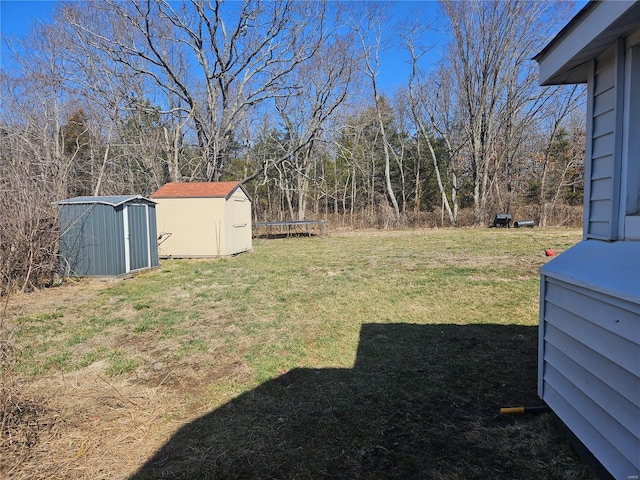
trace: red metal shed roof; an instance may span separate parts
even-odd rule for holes
[[[226,198],[241,184],[238,182],[175,182],[166,184],[151,195],[151,198]]]

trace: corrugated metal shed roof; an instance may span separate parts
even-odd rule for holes
[[[239,182],[175,182],[168,183],[151,195],[152,198],[227,198],[239,187],[245,190]]]
[[[81,196],[63,200],[55,203],[58,205],[81,204],[101,204],[110,205],[116,207],[133,200],[140,199],[147,201],[151,203],[157,203],[141,195],[123,195],[121,196]]]

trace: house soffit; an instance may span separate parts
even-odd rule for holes
[[[592,1],[572,19],[569,23],[534,59],[539,63],[540,75],[540,84],[545,85],[579,83],[586,83],[588,76],[590,62],[614,44],[617,39],[625,37],[640,28],[640,1],[618,1],[596,2]]]

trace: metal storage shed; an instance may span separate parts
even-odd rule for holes
[[[579,83],[587,83],[587,119],[583,240],[541,268],[538,394],[615,479],[640,477],[640,192],[640,24],[640,1],[598,2],[590,1],[536,58],[540,68],[540,83],[544,85]]]
[[[61,267],[63,274],[71,276],[120,276],[159,266],[158,258],[155,202],[139,195],[131,196],[89,196],[77,197],[57,202],[60,238],[60,249]]]
[[[203,182],[181,183],[177,182],[167,184],[150,196],[157,202],[158,227],[160,236],[159,251],[160,257],[189,258],[227,256],[251,250],[252,244],[251,201],[247,192],[239,182]]]

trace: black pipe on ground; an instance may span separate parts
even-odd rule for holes
[[[533,228],[534,226],[534,221],[532,220],[520,220],[522,221],[518,221],[514,222],[514,227],[516,228],[520,228],[524,227]]]

